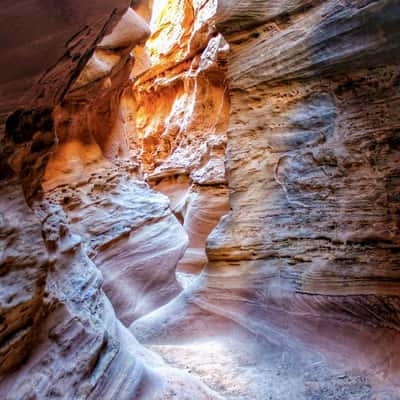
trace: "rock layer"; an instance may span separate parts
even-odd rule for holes
[[[134,323],[131,328],[145,342],[170,345],[176,342],[176,332],[187,341],[226,329],[230,331],[232,321],[270,342],[294,352],[316,352],[328,360],[327,368],[342,364],[355,371],[374,388],[369,396],[387,396],[395,399],[399,374],[399,359],[392,346],[399,342],[399,210],[397,181],[399,162],[398,136],[400,119],[397,110],[399,88],[398,5],[397,1],[322,2],[292,1],[279,3],[264,1],[219,2],[217,26],[231,47],[228,68],[231,108],[226,161],[231,210],[211,234],[207,242],[208,266],[201,279],[170,304]],[[351,398],[351,392],[343,391],[342,398]]]
[[[2,45],[2,55],[0,67],[0,114],[2,118],[9,113],[17,109],[28,109],[52,106],[59,102],[91,56],[94,49],[99,40],[116,24],[128,7],[128,0],[118,0],[112,3],[108,0],[101,0],[84,4],[77,0],[66,0],[63,5],[35,0],[21,1],[14,1],[6,0],[2,5],[0,17],[2,22],[0,30],[0,37]]]
[[[1,167],[0,188],[1,289],[0,294],[1,310],[0,397],[8,400],[33,398],[48,399],[60,398],[71,399],[136,399],[144,398],[165,399],[173,397],[211,399],[219,397],[190,375],[168,367],[160,358],[145,350],[119,321],[102,289],[103,276],[86,254],[87,246],[84,225],[82,231],[83,239],[70,229],[68,219],[54,196],[42,194],[42,180],[51,152],[56,148],[57,132],[64,133],[59,122],[71,110],[63,108],[68,102],[65,93],[78,77],[88,56],[107,31],[103,21],[106,14],[121,16],[127,5],[107,2],[100,1],[79,7],[71,2],[66,2],[67,11],[61,13],[82,48],[87,49],[87,53],[72,57],[77,68],[72,71],[64,59],[51,66],[47,59],[40,61],[47,71],[32,90],[27,90],[27,101],[22,104],[32,109],[15,110],[16,105],[21,105],[17,88],[13,101],[6,101],[2,112],[13,113],[1,127],[0,142]],[[101,150],[101,140],[88,134],[87,141],[89,152],[85,154],[85,142],[70,140],[70,149],[79,149],[81,160],[76,159],[68,166],[53,161],[54,171],[45,174],[47,189],[90,174],[90,167],[107,166]],[[53,57],[64,41],[50,37],[43,19],[39,25],[27,25],[21,35],[28,42],[37,36],[44,38],[43,50]],[[133,184],[131,191],[153,195],[154,215],[174,220],[167,209],[165,197],[151,193],[147,187]],[[92,62],[75,83],[76,90],[87,80],[97,80],[99,54],[95,54]],[[84,40],[69,17],[69,7],[89,24],[84,29]],[[52,5],[43,3],[38,8],[38,19],[54,11]],[[108,172],[112,182],[101,183],[110,191],[119,184],[117,175]],[[61,153],[67,154],[68,140],[60,136]],[[23,10],[18,2],[12,7],[5,7],[6,12],[15,13]],[[90,192],[84,200],[89,203],[87,212],[101,213],[101,209],[90,209]],[[107,53],[103,61],[113,61],[117,55]],[[114,207],[118,202],[119,192],[113,195]],[[107,243],[107,232],[98,240]],[[35,98],[36,88],[43,94],[40,98]],[[111,91],[106,89],[104,94],[109,100]],[[90,18],[84,13],[88,8],[92,11]],[[111,75],[114,79],[119,72],[113,69]],[[116,29],[120,38],[121,26],[117,24]],[[66,104],[56,104],[64,98]]]
[[[59,139],[58,146],[47,167],[44,183],[47,197],[51,203],[61,205],[66,213],[72,231],[82,237],[87,252],[103,274],[105,280],[104,289],[115,308],[118,317],[126,324],[130,324],[136,318],[166,303],[179,293],[180,287],[175,277],[175,267],[187,246],[187,235],[171,212],[167,198],[150,190],[146,184],[137,181],[137,167],[131,160],[131,155],[126,131],[133,124],[129,122],[129,98],[126,94],[133,63],[132,46],[142,43],[149,31],[145,22],[130,8],[113,32],[100,42],[91,59],[65,97],[62,105],[55,110],[55,126]]]
[[[156,5],[152,19],[152,33],[145,46],[151,62],[151,68],[141,74],[135,82],[132,93],[136,103],[136,125],[134,134],[130,135],[130,143],[136,154],[143,173],[151,186],[169,196],[175,213],[181,221],[189,236],[189,248],[179,267],[194,272],[200,271],[207,260],[204,250],[206,238],[228,209],[224,159],[229,108],[229,101],[226,90],[225,77],[225,65],[228,46],[213,24],[216,9],[213,2],[203,1],[197,2],[179,1]]]
[[[120,320],[128,326],[135,319],[161,306],[176,296],[181,291],[175,276],[175,268],[187,247],[188,239],[185,231],[170,211],[168,198],[151,190],[147,185],[129,177],[129,172],[104,161],[95,165],[95,170],[68,184],[60,185],[47,192],[46,196],[52,204],[61,204],[68,217],[68,222],[73,232],[81,237],[85,244],[86,251],[97,267],[102,271],[104,279],[103,289],[111,301]]]
[[[166,2],[152,22],[153,33],[147,44],[153,66],[147,71],[132,69],[132,46],[145,38],[148,26],[132,11],[100,1],[81,9],[89,25],[79,30],[71,18],[60,23],[60,37],[49,35],[48,27],[37,26],[31,36],[21,31],[14,36],[38,40],[50,57],[32,61],[24,81],[18,68],[2,80],[0,152],[0,281],[0,397],[7,399],[45,398],[88,399],[218,399],[220,394],[231,399],[399,399],[400,359],[395,349],[400,345],[399,261],[399,103],[399,5],[396,0],[314,1],[176,1]],[[181,261],[181,269],[199,272],[208,258],[207,268],[181,292],[174,275],[175,266],[188,244],[189,249]],[[191,368],[216,391],[210,390],[194,376],[171,368],[137,342],[132,333],[177,366]],[[205,256],[203,249],[207,234],[226,211],[228,190],[230,211],[208,237]],[[43,2],[35,19],[52,14],[53,8]],[[139,177],[170,198],[172,212],[165,196],[150,189]],[[5,12],[17,11],[21,4],[4,6]],[[140,1],[134,3],[145,16],[147,7]],[[76,33],[64,49],[65,36]],[[133,323],[128,331],[116,316],[126,324]],[[128,77],[138,78],[133,86]]]

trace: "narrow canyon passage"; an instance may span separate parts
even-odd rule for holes
[[[2,10],[0,78],[0,399],[205,400],[400,400],[400,206],[400,4],[398,0],[291,0],[278,2],[267,0],[94,0],[85,4],[71,0],[56,5],[35,0],[6,2]]]

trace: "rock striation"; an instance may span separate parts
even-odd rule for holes
[[[185,341],[220,333],[225,324],[225,336],[230,334],[232,321],[261,338],[305,359],[311,354],[321,354],[328,372],[341,365],[356,373],[371,388],[367,398],[398,398],[399,358],[393,346],[399,343],[399,209],[397,180],[400,156],[398,142],[400,115],[396,107],[399,97],[399,4],[395,1],[302,1],[272,2],[267,0],[233,2],[219,1],[216,16],[217,27],[231,47],[227,73],[231,106],[226,158],[230,210],[207,239],[208,266],[199,280],[172,303],[134,323],[131,328],[142,341],[163,346],[176,343],[176,331]],[[350,389],[345,389],[341,398],[352,398]],[[312,398],[310,393],[299,393],[297,398]],[[286,392],[275,398],[293,398]]]
[[[16,37],[26,40],[15,59],[35,67],[35,72],[43,78],[24,88],[26,99],[20,99],[17,82],[1,80],[1,89],[13,87],[13,99],[2,98],[2,121],[0,139],[1,170],[0,183],[0,265],[1,269],[0,312],[0,398],[5,399],[94,399],[187,398],[213,399],[219,396],[189,374],[168,367],[161,358],[143,348],[117,318],[110,302],[103,292],[103,275],[87,254],[93,257],[99,246],[107,247],[112,233],[118,239],[124,229],[124,221],[129,220],[124,232],[138,231],[151,219],[163,220],[166,227],[180,226],[169,211],[166,197],[150,191],[146,185],[126,181],[127,177],[104,157],[107,148],[97,130],[87,130],[92,116],[112,115],[113,110],[95,109],[84,118],[85,111],[90,109],[89,101],[102,99],[110,105],[118,90],[118,80],[130,59],[129,49],[115,51],[117,45],[131,47],[146,36],[147,29],[125,2],[96,1],[87,6],[68,1],[59,9],[47,3],[30,2],[6,4],[2,12],[12,21],[25,12],[38,11],[32,15],[41,23],[25,25]],[[118,232],[98,231],[102,220],[107,227],[107,206],[118,212],[118,203],[135,197],[136,207],[141,207],[145,196],[146,200],[142,215],[126,204],[114,226]],[[47,58],[29,60],[29,42],[41,39],[42,52],[47,53]],[[77,47],[86,51],[71,56],[64,38],[77,40]],[[107,199],[112,191],[113,195],[103,209],[95,207],[97,193]],[[136,246],[142,245],[151,234],[151,230],[135,236]],[[54,15],[60,26],[46,25],[44,17]],[[83,208],[72,216],[68,198]],[[91,166],[106,176],[99,186],[98,175],[92,175]],[[98,227],[85,225],[91,215],[100,222]],[[88,97],[79,99],[79,89],[87,89]],[[57,158],[68,153],[66,166]],[[140,312],[151,306],[151,300],[147,299]],[[57,59],[60,48],[67,52],[63,58]],[[59,185],[70,184],[67,195]],[[87,67],[83,67],[92,53],[92,58]],[[93,243],[91,234],[97,235],[97,242]],[[74,225],[81,216],[79,229]],[[12,37],[13,31],[6,31],[7,37]],[[15,76],[24,72],[16,68]],[[77,112],[73,119],[71,109]],[[78,126],[82,129],[65,129]],[[159,280],[155,274],[153,283]]]
[[[22,7],[19,2],[7,2],[2,9],[2,26],[0,35],[4,44],[1,65],[2,75],[0,85],[2,98],[0,107],[1,121],[0,146],[1,188],[1,268],[2,272],[1,297],[1,372],[5,373],[19,366],[31,350],[32,343],[36,340],[44,312],[46,277],[54,262],[48,253],[42,237],[40,223],[26,203],[40,192],[40,183],[49,154],[55,144],[51,108],[69,86],[81,63],[90,56],[94,46],[99,39],[99,33],[113,27],[124,10],[123,2],[116,2],[113,8],[107,1],[99,2],[96,10],[90,6],[85,6],[77,19],[72,18],[75,10],[72,1],[66,3],[69,19],[59,15],[56,9],[30,2]],[[32,13],[36,19],[32,25],[20,23]],[[44,25],[43,20],[50,16],[54,25]],[[92,22],[94,31],[83,28],[86,22]],[[38,50],[28,63],[32,50]],[[36,6],[36,13],[31,12]]]
[[[113,305],[120,320],[129,325],[136,318],[166,303],[178,294],[180,290],[175,274],[175,267],[187,246],[187,235],[170,210],[167,198],[150,190],[146,184],[138,182],[137,173],[138,166],[132,161],[127,132],[129,125],[129,102],[126,94],[133,65],[132,49],[137,44],[141,44],[149,33],[146,22],[130,8],[113,31],[99,43],[93,55],[65,97],[61,105],[54,110],[55,128],[58,135],[58,147],[49,161],[44,179],[44,187],[48,201],[61,206],[66,214],[71,230],[83,239],[87,253],[102,272],[105,282],[103,288]]]
[[[3,122],[8,114],[18,109],[27,109],[48,107],[59,102],[65,94],[91,56],[96,45],[101,39],[118,21],[126,10],[128,1],[124,0],[117,0],[111,5],[109,0],[101,0],[83,4],[77,0],[66,0],[62,5],[34,0],[24,1],[20,0],[14,1],[7,0],[2,4],[0,36],[2,45],[2,57],[0,63],[0,112]]]
[[[194,272],[200,272],[207,260],[204,250],[206,238],[228,209],[228,194],[226,183],[224,160],[229,112],[229,102],[225,80],[228,45],[216,29],[214,23],[216,8],[214,2],[204,1],[195,2],[178,1],[155,4],[152,20],[152,33],[145,46],[152,67],[139,75],[134,84],[132,93],[136,104],[136,124],[134,133],[129,139],[143,174],[151,186],[167,195],[170,199],[173,210],[182,223],[189,237],[189,247],[178,269]]]
[[[84,242],[86,252],[103,274],[104,280],[103,289],[112,303],[119,319],[127,326],[139,317],[159,307],[178,295],[181,289],[176,279],[175,272],[176,265],[183,255],[188,243],[187,234],[170,210],[167,197],[153,191],[144,183],[130,177],[129,172],[105,162],[95,164],[95,170],[88,171],[78,180],[48,189],[46,196],[50,203],[61,205],[68,218],[68,223],[72,231],[81,237]]]
[[[5,44],[0,71],[0,398],[5,400],[42,399],[231,399],[243,400],[378,399],[399,400],[400,386],[400,271],[399,264],[400,88],[400,3],[396,0],[291,0],[278,2],[269,0],[187,0],[121,1],[96,0],[84,5],[71,0],[56,6],[47,2],[8,0],[2,7],[0,36]],[[189,273],[180,287],[175,274],[177,269]]]

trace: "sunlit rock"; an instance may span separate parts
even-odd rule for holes
[[[125,181],[135,168],[128,164],[125,173],[105,159],[105,152],[113,148],[101,134],[114,125],[112,105],[117,103],[117,97],[127,84],[122,78],[129,75],[131,67],[127,53],[121,54],[122,64],[115,58],[111,64],[103,69],[104,75],[88,70],[81,75],[85,90],[76,87],[67,93],[101,38],[111,30],[128,6],[125,2],[99,1],[87,4],[71,1],[55,6],[30,2],[6,4],[2,13],[11,21],[22,21],[24,28],[7,31],[9,22],[2,24],[10,41],[24,39],[24,46],[15,53],[13,74],[20,77],[22,64],[26,66],[26,80],[33,80],[31,66],[42,78],[31,86],[7,86],[9,74],[0,82],[1,90],[12,87],[14,98],[3,96],[1,105],[0,160],[0,260],[1,273],[0,302],[0,398],[7,400],[64,398],[69,399],[165,399],[178,396],[183,399],[219,399],[218,395],[194,377],[166,365],[161,358],[143,348],[117,318],[111,304],[103,291],[103,275],[86,253],[97,251],[96,245],[90,246],[84,223],[79,232],[61,207],[69,203],[66,195],[55,196],[54,192],[64,183],[72,192],[85,176],[89,177],[87,193],[81,186],[81,204],[88,205],[86,212],[97,214],[88,231],[103,218],[103,223],[113,225],[101,208],[94,207],[96,193],[104,196],[119,187],[111,202],[116,208],[122,200],[130,201],[125,185],[143,197],[134,195],[136,202],[144,201],[147,208],[142,210],[142,222],[152,218],[164,220],[168,231],[175,225],[180,228],[184,243],[187,236],[169,210],[166,196],[152,192],[143,184]],[[128,212],[114,225],[116,229],[123,230],[123,217],[140,230],[141,220]],[[90,173],[97,167],[109,176],[114,172],[113,182],[97,181]],[[69,53],[59,59],[56,52],[65,45],[65,40],[77,41]],[[136,236],[134,245],[145,246],[155,232],[147,233]],[[107,121],[102,131],[88,129],[96,113],[100,123]],[[96,231],[97,239],[106,247],[113,234]],[[142,293],[141,313],[155,305]],[[35,52],[35,40],[40,39],[41,49],[48,55],[39,60],[42,51]],[[19,98],[21,87],[25,90],[26,100]],[[99,100],[91,115],[84,115]],[[88,217],[83,209],[76,214]],[[180,241],[174,243],[179,252]],[[122,70],[113,71],[118,64]],[[5,48],[6,60],[10,51]],[[25,12],[31,15],[24,19]]]
[[[175,274],[175,269],[188,244],[187,234],[171,212],[167,198],[154,192],[144,183],[138,182],[137,166],[131,162],[135,150],[128,140],[133,133],[128,130],[135,125],[129,119],[136,120],[135,101],[130,101],[128,88],[132,65],[131,48],[142,41],[146,30],[140,24],[146,23],[131,10],[125,14],[113,32],[102,41],[75,84],[65,98],[63,104],[55,110],[55,121],[59,142],[58,147],[47,167],[44,183],[47,198],[53,203],[63,207],[72,231],[82,237],[85,249],[98,268],[104,273],[104,289],[115,309],[118,317],[126,324],[166,303],[177,295],[180,290]],[[109,59],[111,68],[95,69],[102,61],[105,66]],[[136,17],[140,19],[133,28],[127,31],[127,26],[131,26]]]
[[[298,399],[323,398],[363,398],[398,398],[399,360],[395,347],[399,344],[398,191],[395,183],[399,164],[398,133],[399,54],[398,5],[395,1],[371,2],[319,2],[221,1],[218,6],[217,26],[231,47],[227,74],[231,104],[226,161],[230,210],[207,239],[208,266],[201,276],[174,301],[132,324],[131,329],[142,341],[155,345],[172,362],[180,366],[183,360],[199,372],[202,364],[201,347],[196,354],[196,342],[218,336],[217,343],[226,344],[242,327],[255,336],[239,340],[244,348],[257,341],[268,352],[273,345],[281,356],[274,366],[286,376],[285,382],[303,381],[292,393],[294,383],[279,390],[263,388],[255,380],[240,388],[242,395],[257,392],[254,398]],[[221,382],[204,368],[201,373],[211,386]],[[177,331],[181,339],[183,355],[172,347],[177,341]],[[234,382],[222,389],[229,396],[234,396]],[[299,367],[307,358],[315,358],[307,367]],[[212,359],[225,356],[219,349]],[[235,343],[230,350],[242,354]],[[261,370],[266,363],[255,361]]]
[[[192,272],[200,272],[207,260],[204,249],[206,239],[208,235],[228,209],[224,160],[229,108],[229,99],[227,95],[225,77],[226,70],[225,65],[229,46],[214,26],[215,9],[212,2],[200,2],[192,4],[188,1],[176,2],[172,1],[155,4],[151,27],[152,33],[145,46],[153,65],[135,81],[132,94],[136,103],[136,125],[129,139],[132,147],[138,149],[136,157],[143,173],[153,187],[170,197],[173,209],[189,236],[189,248],[179,266]]]
[[[400,6],[396,0],[317,1],[137,0],[124,2],[100,0],[82,3],[69,0],[55,5],[30,1],[3,5],[1,37],[5,36],[0,78],[0,399],[200,399],[303,400],[364,399],[399,400],[400,367],[399,234],[399,177]]]

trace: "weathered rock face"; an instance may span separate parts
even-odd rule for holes
[[[397,181],[399,173],[399,55],[399,5],[397,1],[316,2],[312,1],[273,2],[263,1],[220,1],[216,24],[231,47],[228,68],[231,108],[226,159],[231,211],[212,233],[207,242],[208,267],[199,282],[168,306],[134,323],[132,329],[141,339],[151,343],[172,343],[176,331],[188,338],[204,334],[204,325],[209,336],[212,325],[217,333],[226,319],[233,321],[260,337],[299,354],[305,360],[311,354],[324,354],[324,361],[319,361],[330,371],[333,360],[354,369],[370,387],[362,395],[397,397],[398,389],[388,388],[397,384],[399,375],[399,358],[393,347],[400,340],[399,277],[399,196]],[[313,398],[313,392],[298,392],[296,398]],[[349,389],[345,389],[342,397],[351,399]],[[293,398],[286,392],[275,398]],[[334,378],[332,385],[341,386]]]
[[[63,18],[59,31],[50,23],[52,33],[62,32],[58,38],[49,37],[47,27],[42,19],[39,24],[28,25],[15,36],[27,41],[42,38],[43,51],[52,58],[62,46],[65,32],[71,33],[85,53],[72,57],[77,69],[70,69],[69,58],[47,63],[48,59],[36,61],[48,71],[34,70],[44,76],[32,89],[26,89],[27,101],[19,99],[18,87],[13,87],[15,98],[9,103],[5,97],[1,111],[11,115],[1,127],[0,222],[1,311],[0,332],[0,398],[5,399],[109,399],[114,398],[123,399],[144,398],[165,399],[170,397],[212,399],[219,397],[190,375],[167,367],[161,359],[143,348],[119,321],[102,289],[103,276],[86,254],[87,250],[95,252],[98,246],[107,245],[113,232],[96,231],[96,226],[88,226],[89,221],[82,220],[77,230],[57,201],[62,182],[84,183],[80,189],[69,187],[71,195],[79,194],[81,203],[88,210],[75,213],[74,218],[87,218],[94,213],[100,224],[107,218],[107,212],[94,207],[97,188],[90,167],[102,167],[109,180],[102,183],[105,198],[115,189],[105,207],[117,207],[120,200],[130,201],[131,193],[140,207],[139,195],[153,197],[147,201],[142,218],[127,207],[115,225],[117,238],[124,228],[124,219],[138,218],[124,230],[140,229],[144,219],[155,218],[172,220],[167,226],[173,226],[174,219],[168,210],[166,198],[138,184],[130,186],[123,175],[104,159],[101,138],[87,130],[87,136],[81,136],[90,119],[83,118],[87,99],[78,105],[74,96],[80,88],[95,80],[101,85],[108,79],[115,79],[127,63],[122,62],[104,76],[98,73],[103,67],[106,71],[120,54],[115,54],[109,43],[130,36],[130,47],[134,44],[132,32],[142,32],[137,39],[142,38],[145,32],[134,16],[126,14],[112,32],[99,45],[108,49],[97,49],[92,61],[82,73],[67,98],[64,94],[81,72],[85,59],[112,26],[99,23],[104,20],[109,21],[115,15],[120,17],[128,5],[124,3],[99,1],[87,6],[67,2],[59,16]],[[81,159],[64,166],[55,159],[60,155],[57,148],[51,163],[55,171],[46,172],[46,188],[53,191],[42,196],[42,178],[51,153],[57,142],[56,132],[60,132],[60,153],[66,155],[69,141],[72,156],[81,155]],[[53,14],[53,5],[25,2],[24,6],[36,6],[35,18]],[[74,106],[83,129],[64,130],[62,126],[74,122],[67,117]],[[106,90],[101,94],[93,86],[87,87],[90,100],[104,96],[110,100],[117,90]],[[23,15],[24,11],[31,11],[14,2],[13,6],[5,5],[5,15]],[[17,60],[29,63],[29,54],[20,52]],[[126,18],[131,22],[136,21],[135,29],[126,29]],[[82,22],[90,24],[82,31],[76,27]],[[98,234],[96,243],[90,242],[93,233]],[[80,18],[69,21],[70,12]],[[15,110],[16,106],[32,107],[25,110]],[[142,236],[135,237],[136,243],[145,240]],[[67,206],[67,196],[62,196],[62,203]],[[85,143],[90,151],[85,155]],[[37,89],[42,95],[36,99]],[[64,98],[65,104],[56,104]],[[119,46],[127,45],[124,40]],[[90,11],[90,18],[84,13]],[[78,136],[65,138],[70,134]]]
[[[2,6],[2,23],[1,34],[3,55],[1,65],[2,76],[0,82],[2,100],[0,105],[1,123],[0,141],[1,187],[1,274],[2,278],[1,295],[1,374],[6,373],[19,366],[31,351],[44,318],[45,288],[49,267],[54,264],[43,242],[40,223],[26,204],[26,199],[32,202],[33,197],[40,191],[40,183],[49,154],[55,143],[51,108],[68,88],[81,65],[89,56],[100,35],[114,26],[124,9],[124,2],[117,2],[112,6],[106,1],[98,2],[97,7],[85,6],[77,18],[72,18],[77,8],[72,1],[66,3],[67,18],[49,5],[25,2],[22,6],[18,1]],[[84,25],[89,22],[93,23],[93,32]],[[30,24],[26,24],[27,18],[35,20]],[[8,393],[2,390],[2,398]],[[49,25],[43,22],[49,18]]]
[[[189,236],[189,248],[180,264],[184,270],[200,271],[205,264],[206,258],[204,250],[206,238],[228,208],[224,161],[229,105],[225,81],[225,65],[228,46],[213,24],[216,10],[214,3],[206,1],[194,2],[156,2],[152,22],[152,33],[145,46],[152,66],[135,81],[132,94],[136,103],[136,126],[134,134],[130,136],[131,147],[136,149],[136,156],[143,173],[153,187],[165,193],[171,200],[174,212],[182,222]]]
[[[128,325],[136,318],[166,303],[178,294],[180,290],[175,274],[175,267],[187,246],[187,235],[170,210],[167,198],[150,190],[146,184],[137,182],[137,166],[131,162],[127,131],[130,126],[129,117],[129,98],[126,94],[132,67],[131,49],[134,44],[142,42],[148,33],[147,24],[130,8],[113,32],[101,41],[90,60],[65,98],[62,105],[55,110],[55,121],[59,142],[57,149],[47,166],[44,184],[47,199],[52,203],[61,205],[66,213],[72,231],[82,237],[87,252],[103,274],[105,280],[104,289],[111,301],[119,318]]]
[[[47,191],[46,196],[51,203],[62,205],[72,231],[83,239],[85,249],[98,268],[102,271],[104,279],[103,289],[112,303],[120,320],[128,325],[135,319],[166,303],[177,295],[181,291],[175,276],[175,269],[188,244],[186,232],[169,209],[169,201],[164,195],[152,191],[146,184],[129,177],[129,172],[104,161],[96,164],[91,173],[88,171],[78,180],[61,185]]]
[[[303,295],[355,296],[372,295],[381,296],[382,304],[390,304],[399,293],[397,249],[399,245],[398,190],[396,183],[399,168],[398,127],[400,116],[395,107],[399,90],[398,59],[400,50],[395,44],[400,34],[396,28],[399,5],[394,1],[356,3],[343,5],[333,1],[299,8],[298,2],[265,12],[263,24],[228,36],[232,51],[229,67],[229,76],[232,105],[227,159],[232,211],[214,232],[208,243],[208,255],[214,262],[262,260],[271,267],[278,259],[281,286]],[[396,327],[396,315],[382,312],[377,323],[385,325],[385,314]],[[233,6],[229,18],[240,18]],[[245,14],[252,12],[254,6],[249,4]],[[377,65],[386,62],[386,66]]]
[[[121,128],[120,103],[121,93],[127,85],[133,62],[131,51],[135,44],[143,42],[149,33],[148,27],[145,21],[136,14],[132,9],[128,9],[112,33],[106,36],[97,46],[93,55],[66,95],[61,106],[55,110],[55,128],[57,132],[59,143],[57,149],[48,166],[45,180],[54,182],[58,177],[63,180],[79,178],[79,174],[92,164],[106,156],[111,160],[128,158],[128,148],[124,133]]]
[[[194,183],[184,175],[182,176],[174,176],[149,182],[153,185],[154,189],[163,193],[169,197],[172,209],[177,217],[181,221],[189,239],[188,247],[184,254],[183,258],[179,261],[178,270],[182,272],[197,274],[201,271],[207,262],[207,258],[205,252],[205,244],[208,236],[223,215],[227,213],[228,206],[227,202],[228,196],[228,190],[226,185],[198,185]]]
[[[400,344],[399,227],[399,177],[400,7],[397,0],[367,1],[192,1],[175,1],[154,2],[159,13],[152,21],[153,33],[145,47],[133,50],[141,62],[132,69],[132,47],[148,34],[147,26],[132,9],[99,1],[89,6],[88,27],[76,30],[75,19],[60,21],[60,38],[38,24],[31,36],[19,31],[14,37],[38,39],[49,59],[33,60],[28,82],[19,82],[18,67],[0,85],[5,94],[1,101],[0,166],[0,399],[218,399],[220,394],[229,399],[399,399],[400,358],[396,351]],[[179,268],[198,272],[206,262],[204,240],[227,209],[228,187],[230,211],[207,238],[208,267],[181,293],[174,274],[177,262],[186,251]],[[191,376],[168,367],[161,359],[138,344],[131,332],[174,364],[199,374],[215,393]],[[56,57],[66,34],[74,36],[72,48]],[[41,2],[37,18],[51,14],[53,6]],[[144,1],[134,1],[138,14],[150,18]],[[4,13],[21,9],[18,2],[5,6]],[[74,2],[66,2],[72,9],[60,13],[63,17],[75,14]],[[137,178],[144,177],[155,191]],[[12,101],[6,96],[15,89]]]
[[[8,202],[8,207],[13,207],[13,214],[8,211],[7,217],[19,217],[24,223],[22,232],[17,230],[7,218],[2,226],[10,241],[15,239],[15,234],[19,233],[18,242],[14,241],[6,250],[4,263],[13,263],[2,284],[2,291],[8,304],[6,324],[7,330],[2,349],[2,376],[0,391],[2,399],[18,400],[35,396],[39,398],[89,399],[108,398],[134,399],[147,398],[163,399],[175,393],[185,398],[193,397],[194,393],[204,399],[214,399],[214,394],[203,385],[182,372],[167,367],[160,358],[146,351],[122,325],[116,317],[110,303],[102,290],[102,275],[83,250],[79,236],[69,233],[67,218],[59,207],[50,205],[44,200],[34,207],[42,225],[26,206],[16,207],[22,196],[21,192],[9,191],[8,196],[13,196],[13,202]],[[10,321],[17,322],[21,325],[11,325]],[[45,241],[40,234],[40,227]]]
[[[1,333],[0,372],[4,373],[20,363],[29,352],[31,343],[36,339],[37,333],[43,307],[44,288],[48,269],[51,263],[42,239],[40,224],[26,204],[21,187],[14,182],[2,182],[1,189],[1,227],[0,231],[1,243],[1,322]]]

